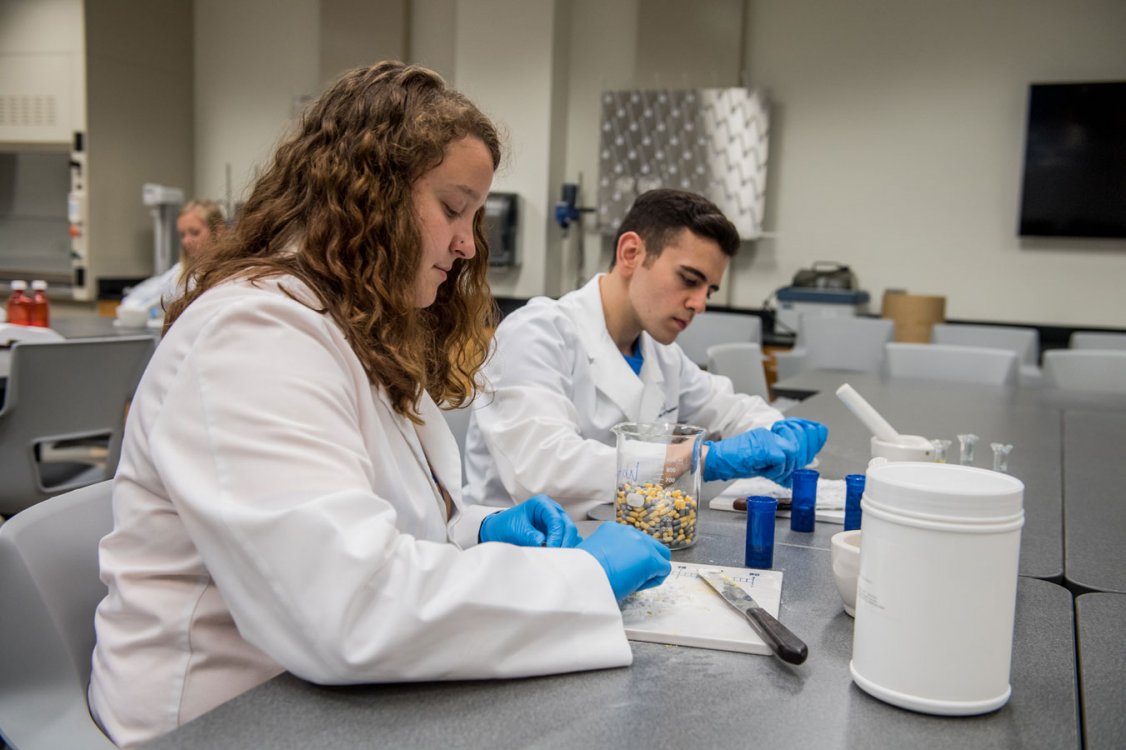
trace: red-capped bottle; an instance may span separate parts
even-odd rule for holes
[[[47,284],[46,280],[32,280],[32,291],[31,304],[29,319],[32,326],[45,327],[49,327],[49,302],[46,294]]]
[[[26,281],[15,280],[10,282],[11,293],[6,305],[7,318],[9,323],[20,325],[30,325],[31,298],[26,294],[27,286]]]

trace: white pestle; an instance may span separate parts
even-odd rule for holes
[[[837,389],[836,394],[840,399],[878,439],[893,444],[904,443],[902,436],[861,396],[847,383],[842,385]]]

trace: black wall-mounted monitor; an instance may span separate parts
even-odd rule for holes
[[[1110,82],[1031,84],[1029,91],[1024,165],[1018,234],[1024,236],[1113,238],[1126,238],[1126,86],[1125,82]]]

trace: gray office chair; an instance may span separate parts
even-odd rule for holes
[[[1042,373],[1039,364],[1039,332],[1036,328],[1022,327],[940,323],[933,326],[931,342],[938,344],[1003,349],[1015,352],[1019,360],[1018,378],[1020,383],[1026,385],[1036,385],[1042,381]]]
[[[1018,358],[1015,352],[1005,349],[921,343],[899,343],[891,342],[885,345],[886,352],[885,363],[888,375],[894,378],[908,378],[980,383],[998,385],[1012,385],[1018,382]]]
[[[34,343],[66,340],[63,336],[52,329],[34,326],[19,325],[7,323],[0,323],[0,377],[7,378],[10,373],[11,346],[18,342]]]
[[[793,349],[775,353],[778,376],[780,380],[810,369],[824,369],[869,372],[877,372],[883,367],[884,345],[893,340],[895,332],[894,320],[849,316],[823,316],[807,313],[800,317],[798,334]]]
[[[0,735],[14,750],[112,750],[115,746],[105,737],[89,713],[87,694],[95,638],[94,611],[107,592],[99,578],[98,541],[112,529],[111,482],[106,481],[57,496],[26,509],[0,526]]]
[[[756,343],[745,342],[712,345],[707,350],[707,368],[709,373],[723,376],[732,380],[735,392],[759,396],[768,401],[770,397],[765,374],[762,351],[760,345]]]
[[[1076,331],[1071,334],[1069,341],[1069,348],[1076,349],[1126,350],[1126,334],[1113,333],[1109,332]]]
[[[1065,390],[1112,394],[1126,394],[1126,351],[1071,349],[1055,349],[1043,352],[1044,385]]]
[[[755,343],[761,342],[761,320],[757,315],[714,311],[706,311],[695,316],[690,324],[677,338],[677,343],[691,360],[702,367],[707,366],[708,357],[707,348],[717,344],[742,342]]]
[[[156,343],[152,336],[124,336],[41,343],[17,343],[11,349],[11,369],[0,419],[0,515],[9,516],[50,496],[112,477],[118,463],[126,408]]]

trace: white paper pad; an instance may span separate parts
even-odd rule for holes
[[[635,593],[622,601],[621,608],[627,637],[632,640],[768,655],[772,653],[770,649],[754,630],[748,620],[734,609],[712,588],[697,576],[698,570],[710,570],[723,573],[751,594],[759,605],[776,617],[779,613],[783,572],[774,570],[761,570],[732,566],[727,567],[681,562],[674,562],[669,576],[659,587]]]
[[[763,477],[752,477],[735,481],[708,503],[711,509],[744,513],[744,510],[735,510],[733,505],[735,500],[752,496],[766,496],[788,501],[791,497],[791,490]],[[845,480],[818,478],[815,516],[816,520],[825,522],[843,524],[846,492]],[[789,509],[778,509],[778,517],[789,517],[790,513]]]

